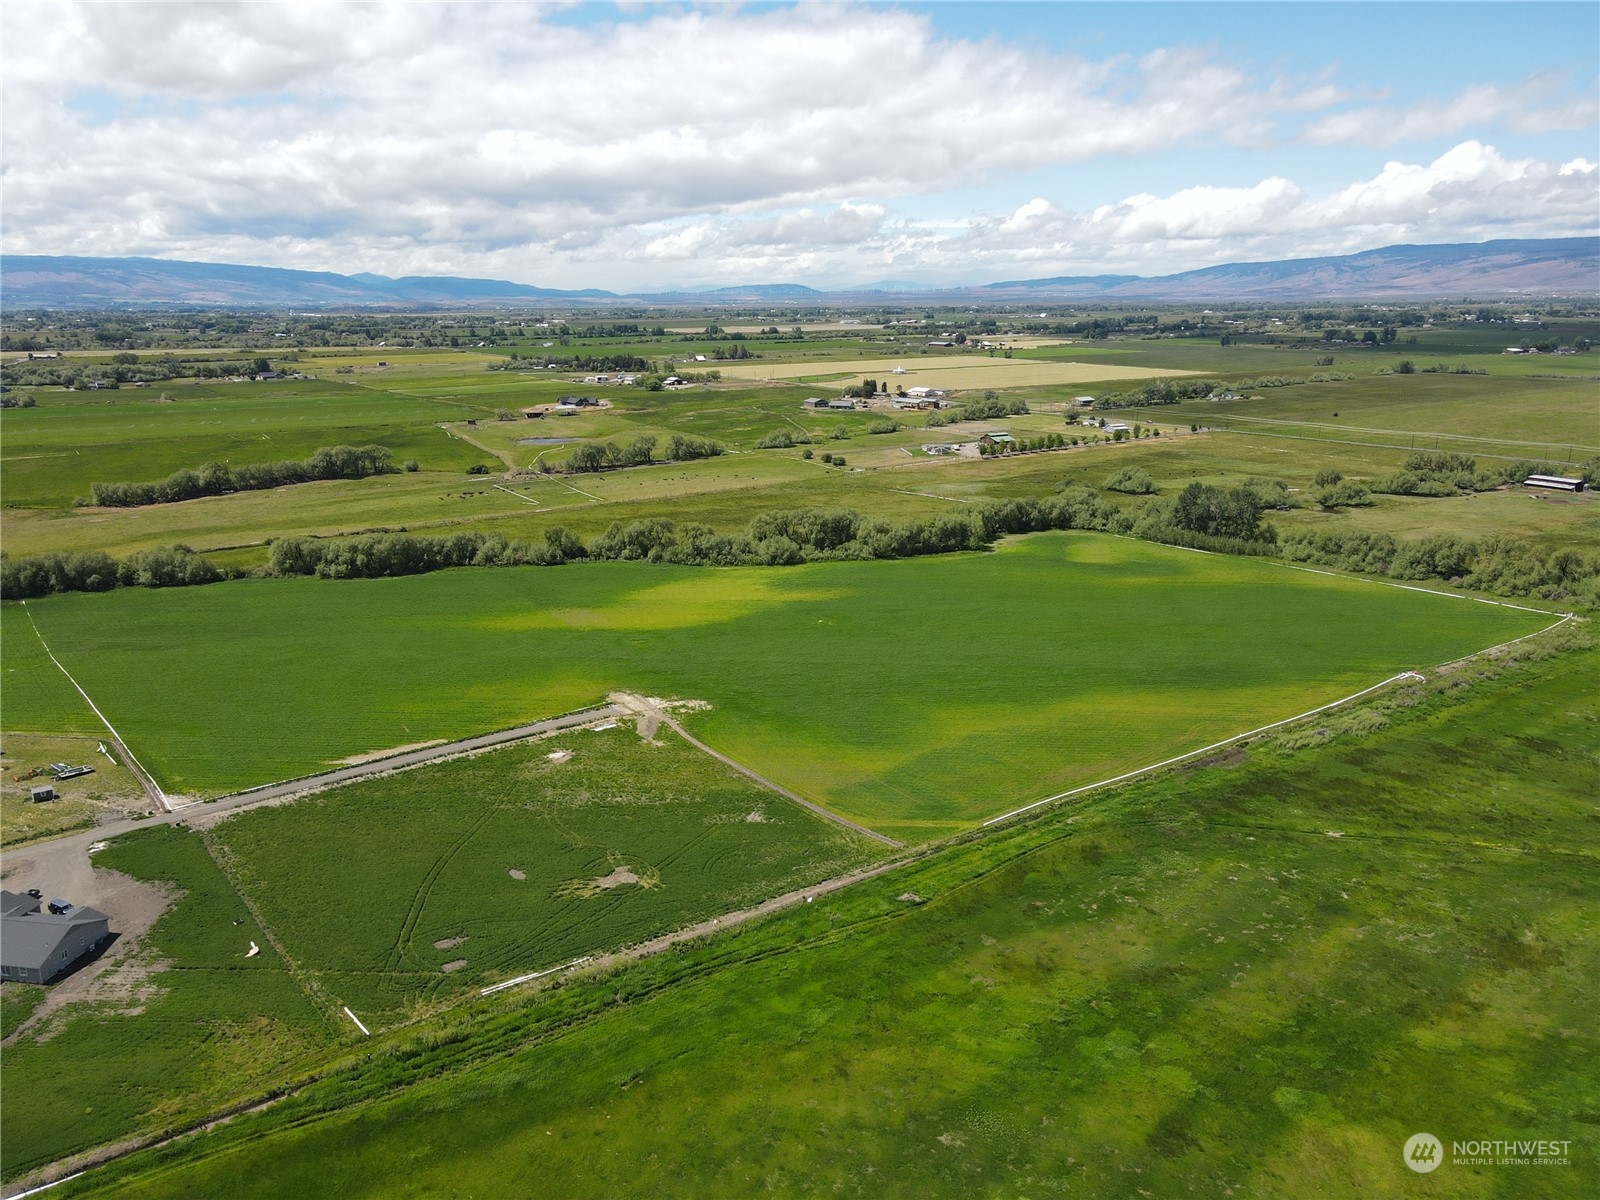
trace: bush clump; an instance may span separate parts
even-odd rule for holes
[[[1124,467],[1109,477],[1103,486],[1106,490],[1135,495],[1148,495],[1157,492],[1157,485],[1148,472],[1141,467]]]

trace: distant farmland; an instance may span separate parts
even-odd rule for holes
[[[913,349],[902,358],[887,357],[846,361],[717,364],[724,378],[749,380],[766,379],[814,381],[876,377],[882,382],[908,383],[954,389],[980,389],[1080,383],[1105,380],[1137,380],[1195,374],[1191,371],[1093,363],[979,357],[925,356]],[[899,367],[901,375],[888,374]]]
[[[40,630],[146,763],[172,791],[210,794],[315,771],[348,755],[497,728],[580,707],[617,688],[708,701],[713,710],[692,716],[694,729],[717,748],[804,794],[885,832],[914,840],[938,835],[1057,791],[1092,782],[1332,701],[1408,668],[1438,664],[1550,624],[1546,615],[1093,534],[1049,534],[1015,540],[994,553],[899,561],[722,570],[620,564],[466,571],[380,581],[262,580],[191,589],[60,596],[29,603]],[[5,621],[6,648],[34,635],[25,622]],[[7,721],[26,728],[29,714],[12,709]]]

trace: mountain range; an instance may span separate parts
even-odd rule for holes
[[[725,287],[708,290],[621,294],[596,289],[560,290],[507,281],[447,276],[390,277],[148,258],[106,258],[0,255],[0,302],[6,309],[170,305],[186,306],[344,308],[574,307],[643,302],[664,305],[772,305],[867,304],[896,301],[1000,304],[1076,300],[1143,302],[1456,298],[1497,299],[1600,294],[1600,237],[1433,245],[1396,245],[1344,256],[1226,264],[1162,276],[1102,275],[1004,281],[974,286],[924,286],[900,280],[830,291],[789,283]]]

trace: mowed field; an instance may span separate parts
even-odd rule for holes
[[[913,351],[902,358],[889,356],[849,361],[717,364],[725,379],[825,381],[846,380],[863,375],[880,377],[880,382],[964,390],[1107,381],[1138,380],[1193,374],[1183,370],[1126,365],[979,356],[926,355]]]
[[[1313,748],[1269,741],[1228,762],[1145,782],[1026,827],[964,846],[687,951],[568,986],[428,1044],[418,1038],[261,1113],[64,1185],[59,1194],[146,1200],[570,1195],[959,1197],[1433,1197],[1580,1200],[1600,1191],[1600,1126],[1595,1122],[1593,984],[1600,967],[1594,806],[1595,651],[1438,677]],[[1570,1141],[1566,1165],[1444,1165],[1419,1177],[1402,1162],[1404,1140],[1423,1129],[1443,1139],[1534,1138]]]
[[[465,571],[377,581],[257,580],[170,591],[56,596],[27,605],[47,640],[152,771],[175,793],[210,794],[315,771],[349,755],[478,732],[577,708],[618,689],[708,702],[712,709],[686,718],[710,744],[810,798],[894,836],[917,840],[950,832],[1046,795],[1118,774],[1329,702],[1407,669],[1435,665],[1549,625],[1549,615],[1090,533],[1015,538],[995,552],[897,561],[722,570],[617,564]],[[35,636],[26,621],[5,620],[5,646]]]

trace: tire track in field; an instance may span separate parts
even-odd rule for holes
[[[497,804],[486,810],[437,858],[415,890],[395,943],[386,960],[386,971],[399,972],[406,957],[411,951],[416,929],[430,894],[442,873],[452,860],[505,805]]]

